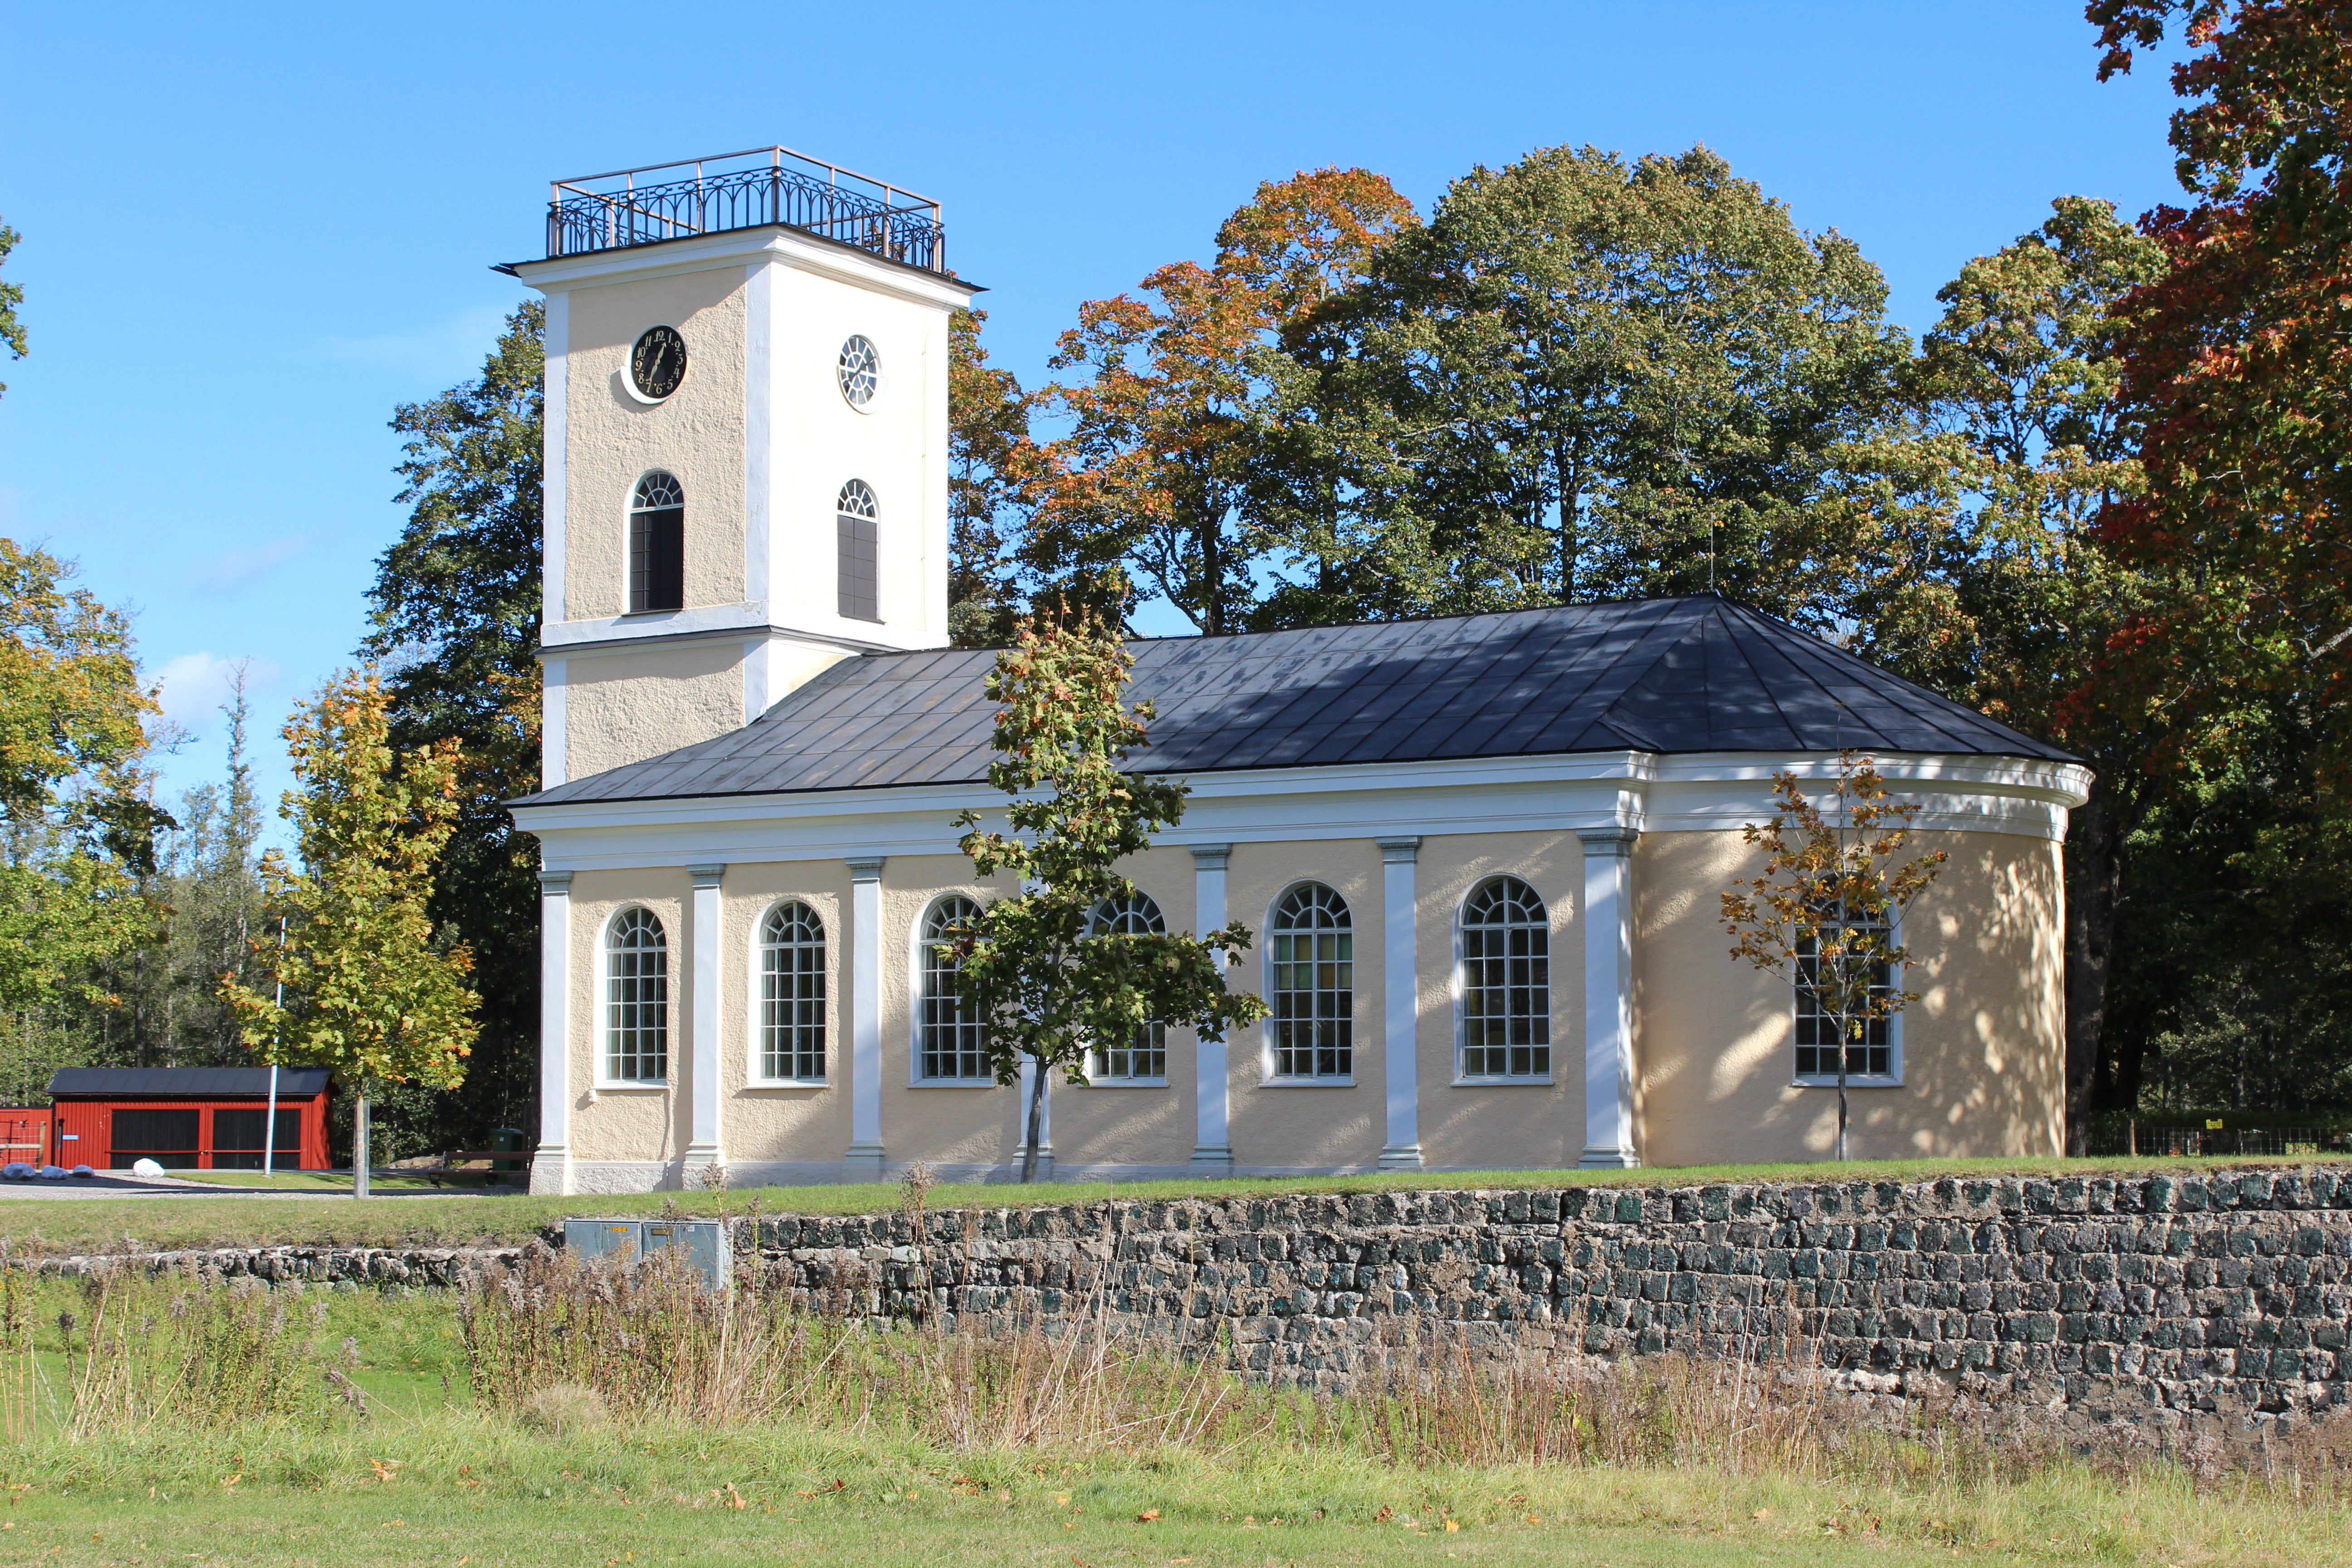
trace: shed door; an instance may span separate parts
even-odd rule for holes
[[[110,1163],[116,1168],[127,1167],[142,1157],[151,1159],[166,1168],[196,1168],[199,1157],[199,1111],[194,1109],[116,1109],[112,1113]]]
[[[213,1163],[214,1168],[260,1170],[263,1165],[263,1125],[268,1113],[265,1108],[223,1109],[214,1111]],[[292,1169],[300,1166],[300,1110],[282,1108],[277,1111],[275,1169]]]

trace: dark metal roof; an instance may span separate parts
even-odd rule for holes
[[[48,1087],[49,1094],[119,1097],[173,1097],[268,1096],[271,1071],[265,1068],[66,1068],[57,1071]],[[312,1097],[328,1088],[328,1068],[286,1068],[278,1070],[278,1092],[281,1099]]]
[[[1635,750],[1652,752],[1872,751],[2074,761],[2071,754],[1887,672],[1797,628],[1710,595],[1229,636],[1138,641],[1130,697],[1157,703],[1150,749],[1136,759],[1152,773],[1168,773]],[[523,805],[837,790],[984,780],[995,712],[982,689],[992,650],[935,650],[855,657],[835,664],[737,731],[526,796]]]

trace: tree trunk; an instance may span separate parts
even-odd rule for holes
[[[2085,1144],[2085,1121],[2096,1075],[2106,1008],[2107,982],[2112,959],[2122,863],[2122,824],[2105,776],[2095,777],[2086,803],[2073,813],[2064,850],[2067,889],[2065,980],[2066,1152],[2080,1156]]]
[[[370,1196],[370,1103],[364,1080],[359,1086],[356,1101],[353,1153],[354,1173],[353,1195],[357,1199]]]
[[[1038,1161],[1040,1137],[1048,1065],[1043,1058],[1033,1058],[1034,1064],[1032,1090],[1027,1110],[1021,1181],[1024,1185],[1034,1183]]]

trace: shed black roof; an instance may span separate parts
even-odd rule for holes
[[[1710,595],[1229,636],[1138,641],[1130,697],[1157,703],[1150,749],[1137,759],[1156,774],[1638,749],[1649,752],[1880,751],[2074,761],[2069,753],[1894,675],[1789,625]],[[536,805],[868,788],[984,780],[995,710],[982,691],[992,650],[933,650],[863,656],[839,661],[737,731],[560,785],[515,804]]]
[[[177,1097],[266,1096],[269,1090],[270,1070],[264,1068],[66,1068],[57,1071],[48,1087],[49,1094],[124,1097]],[[281,1099],[310,1098],[326,1089],[330,1074],[324,1068],[280,1068],[278,1089]]]

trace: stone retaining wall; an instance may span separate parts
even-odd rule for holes
[[[2177,1175],[1473,1192],[1425,1191],[964,1210],[851,1218],[779,1215],[737,1225],[738,1258],[756,1256],[761,1279],[816,1310],[871,1315],[1061,1319],[1107,1309],[1126,1329],[1215,1345],[1255,1376],[1338,1391],[1390,1362],[1406,1341],[1441,1336],[1496,1357],[1528,1348],[1607,1357],[1664,1352],[1801,1363],[1847,1388],[1920,1398],[2060,1407],[2079,1420],[2276,1427],[2344,1404],[2352,1360],[2352,1171],[2318,1167]]]
[[[263,1246],[249,1247],[188,1249],[115,1255],[32,1258],[15,1260],[16,1265],[41,1278],[84,1279],[95,1269],[130,1265],[152,1270],[184,1269],[209,1271],[224,1279],[254,1279],[274,1285],[299,1283],[349,1287],[373,1286],[454,1287],[467,1274],[518,1268],[522,1248],[391,1248]]]

